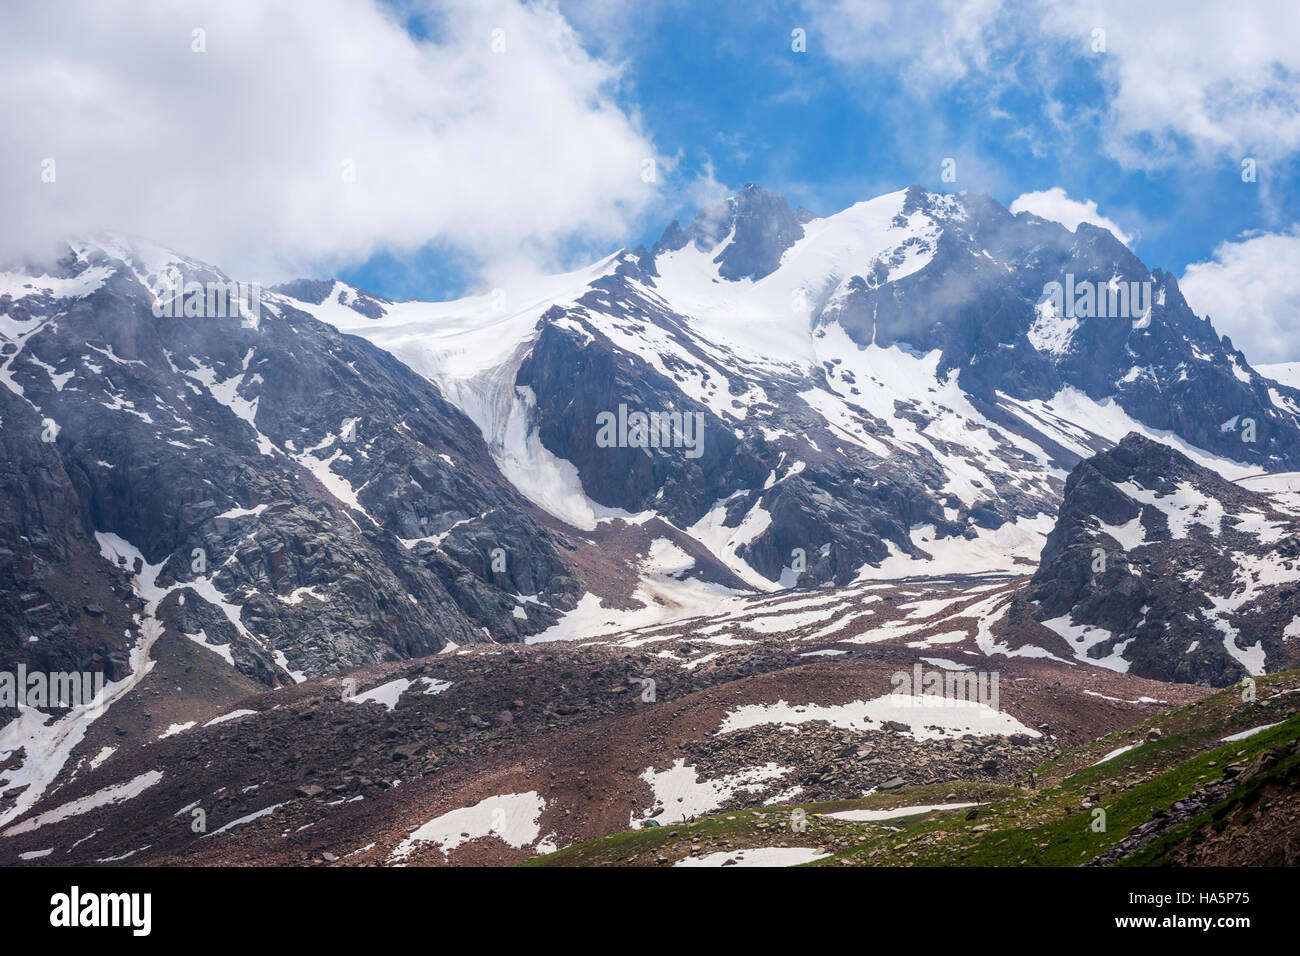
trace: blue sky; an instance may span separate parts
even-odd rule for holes
[[[1121,227],[1146,264],[1182,275],[1189,264],[1211,261],[1218,245],[1262,233],[1288,233],[1293,223],[1300,170],[1292,144],[1198,141],[1199,128],[1135,128],[1118,148],[1115,141],[1116,58],[1144,56],[1143,37],[1103,14],[1104,50],[1091,30],[1060,34],[988,22],[1010,38],[925,75],[927,17],[871,23],[865,34],[892,32],[888,55],[858,58],[833,49],[836,6],[783,2],[747,4],[653,3],[604,15],[561,0],[559,6],[589,52],[620,66],[615,100],[639,121],[661,154],[676,158],[676,168],[661,170],[661,195],[627,234],[626,243],[653,242],[670,216],[689,217],[703,197],[754,181],[822,214],[915,182],[937,190],[986,192],[1007,206],[1023,194],[1060,188],[1073,200],[1094,202],[1101,216]],[[346,279],[403,297],[442,296],[474,288],[476,278],[469,263],[447,263],[444,249],[422,255],[414,272],[386,256],[344,271]],[[1294,86],[1280,83],[1277,89],[1252,92],[1257,107],[1273,102],[1295,111]],[[576,241],[567,251],[573,265],[597,251]],[[956,159],[957,182],[941,181],[941,163]],[[1255,182],[1242,181],[1242,161],[1255,160]],[[804,31],[804,52],[794,51],[796,28]],[[1266,29],[1275,10],[1256,14]]]
[[[390,298],[444,298],[494,287],[521,273],[573,268],[624,245],[653,242],[667,222],[752,181],[824,215],[914,182],[942,191],[973,190],[1071,224],[1081,216],[1116,227],[1146,263],[1179,275],[1194,309],[1211,314],[1256,361],[1300,359],[1300,158],[1300,19],[1291,0],[1093,2],[1084,7],[1066,0],[723,0],[317,0],[308,4],[155,3],[108,0],[92,5],[14,0],[2,12],[0,110],[11,121],[0,159],[0,212],[12,226],[0,241],[4,254],[75,231],[106,227],[141,234],[251,279],[336,275]],[[37,186],[33,171],[46,156],[60,160],[58,187]],[[1241,163],[1254,159],[1257,180],[1243,183]],[[956,160],[956,182],[940,179],[947,158]],[[656,165],[653,183],[641,176],[647,159]]]

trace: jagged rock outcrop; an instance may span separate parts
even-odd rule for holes
[[[1300,517],[1295,494],[1251,489],[1252,482],[1232,483],[1168,446],[1131,433],[1114,448],[1078,464],[1067,481],[1059,518],[1017,613],[1045,625],[1061,642],[1039,642],[1049,650],[1063,645],[1071,656],[1157,679],[1222,686],[1249,676],[1291,667],[1300,659]]]
[[[156,315],[162,273],[173,268],[198,289],[230,281],[218,271],[145,246],[90,244],[75,248],[53,276],[34,277],[31,293],[0,299],[13,327],[3,358],[4,496],[0,509],[5,636],[20,660],[45,661],[61,647],[80,655],[118,651],[133,623],[120,605],[90,619],[78,609],[96,597],[75,598],[41,582],[49,578],[134,573],[145,600],[175,590],[187,597],[177,625],[231,655],[238,669],[265,682],[435,652],[448,643],[517,639],[549,626],[577,601],[578,587],[557,539],[497,469],[474,426],[425,379],[362,339],[340,333],[269,293],[214,311],[206,298],[193,315]],[[103,618],[109,618],[119,637],[103,646]]]
[[[439,384],[482,429],[499,461],[535,461],[538,446],[577,473],[556,516],[601,508],[634,514],[654,513],[694,536],[751,585],[848,583],[860,574],[922,573],[973,547],[984,571],[1032,566],[1069,468],[1133,430],[1166,431],[1213,454],[1227,468],[1273,471],[1300,466],[1300,392],[1263,378],[1183,300],[1173,276],[1148,268],[1110,232],[1083,223],[1075,231],[972,194],[938,195],[915,186],[819,219],[752,184],[696,215],[687,227],[671,222],[657,243],[539,286],[433,306],[390,304],[373,320],[330,306],[329,318],[381,344]],[[602,442],[598,422],[623,407],[627,413],[699,415],[703,438],[695,450]],[[524,490],[535,500],[553,501],[559,473]],[[330,289],[340,302],[363,292]]]

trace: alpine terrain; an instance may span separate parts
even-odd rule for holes
[[[1265,374],[1187,303],[1174,276],[1146,265],[1111,231],[1084,222],[1072,229],[979,195],[906,188],[823,217],[754,185],[588,267],[445,302],[392,301],[338,280],[309,278],[264,288],[141,238],[108,233],[68,240],[54,261],[9,262],[0,276],[0,859],[4,864],[625,865],[1295,863],[1300,840],[1300,383],[1284,366]]]

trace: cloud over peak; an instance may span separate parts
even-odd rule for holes
[[[1053,187],[1046,190],[1023,194],[1013,201],[1009,208],[1012,213],[1028,212],[1041,218],[1057,222],[1074,232],[1082,221],[1107,229],[1125,244],[1130,244],[1133,238],[1111,219],[1100,214],[1096,202],[1090,199],[1081,202],[1069,198],[1065,190],[1060,187]]]

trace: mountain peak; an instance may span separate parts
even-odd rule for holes
[[[798,212],[792,210],[787,199],[754,183],[748,183],[732,195],[698,211],[688,228],[683,229],[677,220],[672,221],[654,247],[654,255],[680,250],[692,242],[700,252],[712,252],[727,240],[714,258],[720,277],[733,281],[746,278],[758,280],[776,270],[785,251],[803,236],[803,224],[816,217],[801,205]]]
[[[338,304],[352,310],[369,319],[377,319],[386,314],[386,305],[392,305],[391,300],[371,293],[336,279],[320,280],[301,278],[273,286],[270,291],[287,296],[300,302],[319,306],[331,299]]]
[[[1056,525],[1047,539],[1023,608],[1038,624],[1062,638],[1061,646],[1081,661],[1157,679],[1222,686],[1249,676],[1294,665],[1295,651],[1281,635],[1300,609],[1300,593],[1283,578],[1261,573],[1290,565],[1300,544],[1294,513],[1246,480],[1230,481],[1175,448],[1137,433],[1129,433],[1116,445],[1078,464],[1067,479]]]

